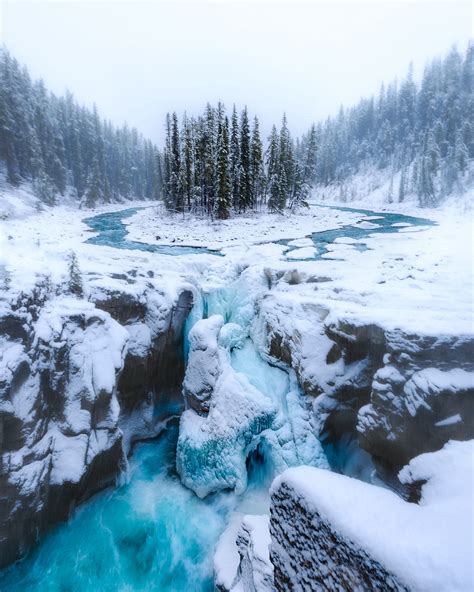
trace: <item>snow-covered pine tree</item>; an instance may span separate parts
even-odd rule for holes
[[[230,146],[230,170],[232,190],[232,200],[234,208],[238,210],[239,198],[239,183],[240,161],[240,130],[236,106],[234,103],[231,121]]]
[[[97,156],[92,163],[84,196],[84,205],[89,208],[93,208],[102,201],[104,195],[103,178],[100,172],[100,168]]]
[[[184,202],[183,189],[180,181],[181,167],[181,153],[179,129],[178,120],[176,112],[173,111],[171,123],[171,142],[170,165],[170,174],[169,189],[174,211],[179,212],[184,212]]]
[[[217,185],[215,211],[216,217],[220,219],[227,219],[229,216],[229,210],[232,204],[232,188],[230,175],[229,146],[229,124],[228,119],[226,116],[219,126],[219,133],[217,151]]]
[[[58,98],[47,90],[42,81],[32,82],[27,71],[4,49],[0,49],[0,160],[5,166],[8,182],[14,184],[31,181],[41,200],[51,204],[51,195],[58,196],[67,190],[83,202],[86,188],[98,165],[103,187],[101,200],[105,201],[115,197],[129,197],[133,194],[142,197],[152,197],[152,184],[148,182],[153,173],[148,167],[155,168],[155,164],[148,156],[143,137],[133,130],[114,128],[110,123],[101,120],[96,109],[92,111],[78,105],[70,93]]]
[[[185,112],[183,117],[182,150],[182,179],[181,183],[187,209],[191,210],[192,201],[194,193],[194,150],[193,127]]]
[[[82,297],[84,293],[82,275],[80,270],[77,255],[72,249],[68,254],[67,260],[68,268],[68,289],[70,293],[79,297]]]
[[[250,164],[250,134],[249,121],[247,107],[244,108],[241,114],[240,129],[240,156],[239,179],[239,188],[238,211],[244,211],[253,207],[252,192],[252,184]]]
[[[250,174],[252,185],[252,202],[254,207],[255,207],[264,202],[265,175],[263,165],[263,147],[260,135],[258,118],[255,115],[251,134],[250,155]]]

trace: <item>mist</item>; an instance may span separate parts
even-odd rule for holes
[[[118,124],[125,121],[161,144],[165,112],[175,110],[179,113],[199,114],[207,102],[223,101],[227,107],[248,105],[250,113],[259,115],[266,136],[272,123],[279,121],[286,111],[292,133],[301,134],[314,122],[338,112],[340,104],[351,106],[361,97],[377,93],[381,83],[403,77],[412,61],[417,79],[421,77],[426,61],[447,52],[454,43],[463,51],[472,33],[472,5],[468,2],[260,2],[175,2],[3,2],[1,9],[1,40],[17,59],[27,65],[33,77],[42,77],[53,92],[61,95],[67,87],[80,102],[90,106],[95,102],[102,116]]]

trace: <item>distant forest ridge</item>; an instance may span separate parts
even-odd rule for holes
[[[453,192],[462,192],[474,184],[474,46],[471,42],[463,54],[454,48],[443,58],[436,59],[427,65],[420,85],[414,82],[411,67],[404,80],[381,87],[378,96],[362,100],[351,109],[342,108],[337,116],[314,125],[300,139],[292,139],[285,116],[279,126],[274,126],[267,142],[261,141],[258,117],[250,118],[246,107],[239,113],[236,108],[228,115],[223,104],[207,105],[202,116],[178,118],[175,113],[167,115],[165,145],[161,150],[128,125],[117,127],[100,117],[95,107],[91,110],[79,105],[70,92],[59,98],[46,89],[43,81],[32,81],[26,69],[4,49],[0,49],[0,171],[13,187],[28,181],[43,204],[55,205],[65,195],[88,207],[125,199],[163,199],[168,210],[201,212],[224,219],[231,213],[264,208],[275,212],[304,205],[313,187],[341,187],[341,198],[356,174],[364,170],[382,170],[390,180],[387,201],[401,202],[409,195],[415,195],[420,206],[436,206]]]
[[[467,186],[473,184],[472,160],[474,156],[474,45],[471,41],[463,55],[454,47],[443,59],[437,58],[427,65],[420,85],[414,83],[412,66],[402,83],[394,82],[382,87],[378,96],[363,100],[350,109],[341,109],[338,116],[312,127],[297,146],[296,153],[303,154],[316,135],[316,149],[311,183],[323,186],[334,184],[344,187],[356,173],[369,167],[386,170],[391,179],[398,173],[399,184],[396,188],[390,182],[388,200],[402,202],[407,194],[416,194],[420,206],[435,206],[454,191],[463,192]]]
[[[126,125],[119,128],[100,118],[96,108],[92,110],[78,104],[71,93],[59,98],[47,90],[42,80],[32,81],[27,70],[5,49],[0,49],[0,160],[5,168],[7,181],[15,187],[24,182],[30,182],[42,202],[53,206],[67,192],[87,207],[120,199],[159,199],[161,186],[159,152],[154,144]]]

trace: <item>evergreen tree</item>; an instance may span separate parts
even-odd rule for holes
[[[250,132],[247,108],[245,107],[241,113],[240,132],[240,156],[239,179],[239,195],[237,207],[239,211],[243,211],[254,206],[253,202],[251,172],[250,166],[251,162],[250,149]]]
[[[232,189],[231,180],[229,172],[229,124],[228,119],[226,116],[220,127],[218,143],[217,170],[217,184],[216,215],[218,219],[227,219],[229,216],[229,212],[232,202]]]
[[[83,297],[84,293],[82,278],[80,270],[76,253],[74,251],[70,251],[68,255],[68,288],[70,293],[79,297]]]
[[[157,150],[133,129],[116,129],[108,122],[101,120],[96,107],[91,111],[78,105],[70,92],[59,98],[48,91],[42,81],[32,82],[26,69],[21,67],[5,49],[0,49],[0,161],[4,166],[7,182],[16,186],[24,182],[31,183],[41,201],[53,205],[66,190],[82,202],[97,203],[107,201],[113,198],[130,197],[153,198],[159,193],[156,186],[159,180],[156,174],[156,160],[149,155]]]
[[[251,138],[250,153],[250,175],[251,181],[252,203],[255,207],[258,203],[259,199],[264,197],[264,181],[263,158],[263,146],[260,136],[258,119],[256,116],[254,119]]]
[[[104,195],[103,182],[103,178],[101,174],[98,158],[96,157],[91,167],[84,196],[84,205],[89,208],[93,208],[102,201]]]
[[[232,200],[235,208],[239,208],[239,184],[240,162],[240,131],[236,106],[234,104],[233,108],[231,124],[230,151],[230,170],[232,190]]]

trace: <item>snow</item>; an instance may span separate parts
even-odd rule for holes
[[[440,451],[421,455],[412,460],[400,473],[401,482],[407,484],[426,480],[419,505],[406,502],[390,491],[347,477],[312,467],[291,468],[276,479],[272,486],[273,492],[283,483],[289,485],[309,508],[315,509],[340,534],[365,550],[412,590],[418,592],[471,592],[473,585],[472,561],[473,557],[472,522],[473,478],[474,441],[460,442],[451,441]]]
[[[246,247],[263,242],[276,241],[283,239],[293,239],[289,246],[312,246],[312,242],[305,236],[315,231],[339,227],[360,220],[360,215],[350,212],[331,212],[323,208],[314,207],[310,211],[304,210],[290,214],[270,214],[266,212],[249,212],[224,221],[192,217],[188,215],[169,215],[162,206],[140,210],[132,217],[125,220],[129,234],[128,239],[151,244],[175,244],[201,246],[205,244],[208,248],[217,249],[233,246]]]
[[[439,394],[445,392],[466,392],[466,397],[468,392],[474,390],[474,373],[457,368],[444,372],[434,368],[428,368],[414,373],[410,380],[404,385],[404,391],[407,395],[406,400],[406,405],[409,412],[412,416],[416,416],[418,409],[422,406],[426,406],[426,393],[431,394]]]
[[[239,513],[234,513],[231,517],[227,526],[221,536],[215,549],[214,558],[215,585],[230,590],[236,577],[240,561],[240,555],[236,543],[237,535],[241,526],[243,516]]]
[[[284,256],[285,247],[276,243],[260,244],[264,241],[287,239],[302,240],[305,245],[311,233],[359,222],[371,216],[310,205],[310,209],[294,215],[251,214],[221,222],[186,218],[164,214],[160,206],[131,202],[124,209],[135,205],[144,208],[125,220],[129,233],[128,239],[170,245],[172,238],[181,237],[182,243],[223,249],[224,258],[206,254],[196,254],[173,257],[141,251],[122,250],[84,243],[93,234],[81,220],[92,212],[60,206],[39,213],[0,222],[1,249],[0,258],[4,271],[10,278],[10,291],[12,295],[29,290],[48,274],[54,284],[64,285],[67,275],[67,252],[72,249],[77,253],[87,292],[91,297],[116,283],[118,289],[136,290],[138,282],[150,281],[149,274],[153,274],[152,285],[165,287],[170,294],[189,282],[203,290],[213,291],[219,286],[228,286],[245,267],[266,268],[288,272],[296,267],[301,277],[324,276],[332,281],[315,285],[301,282],[297,289],[298,293],[322,304],[329,301],[332,309],[356,316],[370,316],[384,325],[401,326],[419,332],[464,333],[473,331],[472,304],[472,246],[473,220],[458,210],[420,210],[411,203],[383,205],[383,209],[428,217],[437,222],[438,226],[406,233],[376,234],[363,239],[369,250],[362,252],[349,248],[331,251],[323,260],[293,261]],[[114,274],[130,278],[129,271],[139,270],[132,282],[114,279]],[[99,208],[94,214],[121,209],[116,204]],[[336,240],[337,245],[349,245],[351,241],[343,237]],[[294,250],[287,255],[305,259]],[[278,292],[291,289],[279,284]],[[409,227],[398,230],[414,230]]]
[[[227,527],[219,539],[214,556],[215,585],[234,592],[244,592],[252,589],[260,592],[273,591],[273,566],[270,561],[269,553],[271,541],[269,530],[269,518],[267,514],[261,515],[255,514],[245,515],[236,511],[232,516]]]
[[[310,259],[314,257],[317,251],[314,247],[305,247],[301,248],[295,249],[287,253],[286,256],[287,259]]]

